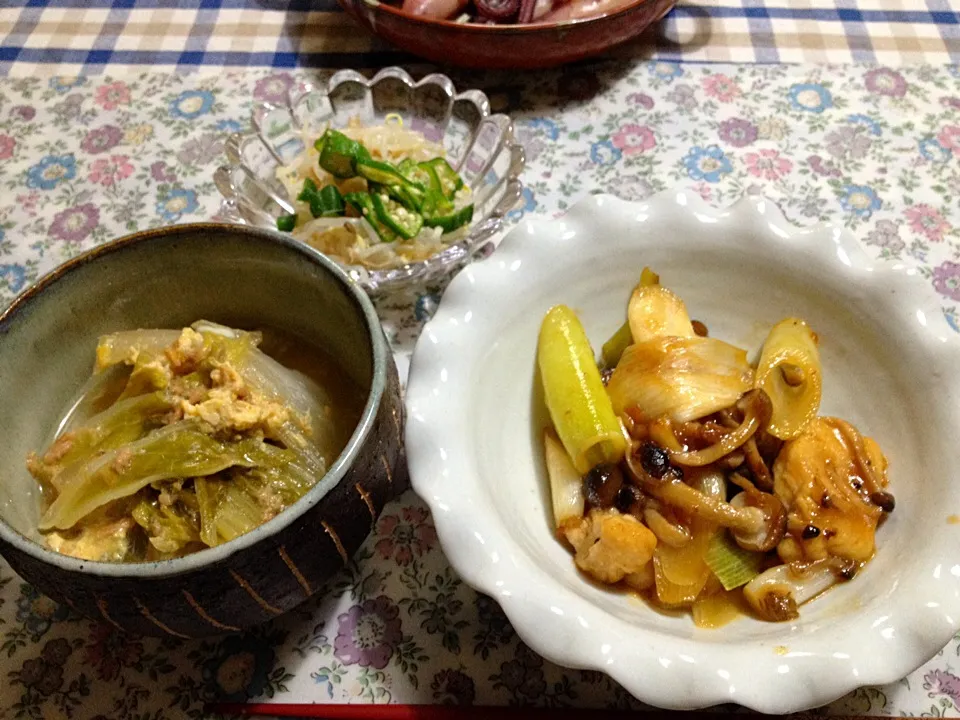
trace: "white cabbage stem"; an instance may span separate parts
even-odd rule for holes
[[[565,524],[579,519],[583,516],[585,503],[583,493],[583,484],[580,476],[574,467],[566,451],[552,430],[544,431],[544,444],[545,462],[550,486],[555,528],[560,531]]]

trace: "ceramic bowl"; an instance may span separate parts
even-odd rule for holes
[[[960,338],[947,324],[933,292],[914,270],[899,265],[871,263],[850,232],[829,226],[802,230],[786,222],[772,202],[748,196],[727,210],[711,209],[694,193],[680,191],[632,204],[603,195],[586,199],[558,221],[527,221],[508,234],[492,259],[472,265],[453,280],[415,349],[407,392],[407,449],[413,486],[431,507],[444,552],[463,579],[499,602],[525,643],[560,665],[605,671],[643,702],[667,708],[692,708],[734,702],[767,713],[791,712],[827,703],[860,686],[898,681],[938,652],[960,627],[960,423]],[[879,530],[877,555],[857,577],[803,606],[796,622],[768,623],[743,617],[718,630],[696,629],[689,617],[662,615],[634,596],[608,591],[585,581],[553,533],[541,441],[546,415],[534,376],[538,328],[548,307],[564,302],[578,311],[595,349],[622,323],[626,300],[643,267],[652,266],[714,335],[744,348],[758,349],[772,323],[794,314],[807,320],[819,335],[824,372],[822,413],[842,416],[876,439],[888,456],[896,510]]]
[[[320,137],[327,127],[342,127],[355,118],[368,125],[383,124],[388,115],[401,118],[405,126],[423,133],[429,140],[443,144],[451,163],[474,192],[475,216],[468,236],[426,260],[377,270],[343,264],[349,275],[370,293],[384,293],[431,282],[458,269],[475,254],[492,248],[490,241],[502,228],[504,215],[516,206],[522,192],[519,177],[525,162],[522,147],[514,142],[512,122],[505,114],[491,114],[488,98],[478,90],[457,91],[449,77],[433,73],[416,82],[406,71],[396,67],[383,69],[371,79],[351,70],[336,72],[322,88],[303,82],[291,88],[286,104],[278,106],[262,102],[254,104],[251,117],[256,132],[231,136],[226,145],[227,164],[215,171],[215,182],[225,201],[225,211],[230,219],[255,226],[276,229],[276,217],[293,211],[282,185],[276,179],[276,168],[293,161],[304,149],[304,138]]]
[[[402,488],[406,474],[401,448],[402,410],[395,364],[370,301],[333,262],[279,233],[228,225],[198,224],[141,232],[101,246],[60,267],[17,298],[0,319],[0,422],[6,431],[0,454],[4,477],[0,487],[0,551],[17,573],[49,596],[86,615],[135,633],[189,637],[247,628],[280,615],[314,594],[364,541],[384,504]],[[122,564],[83,561],[45,549],[35,528],[39,514],[38,487],[24,466],[27,453],[42,446],[72,396],[90,374],[98,335],[141,327],[182,327],[202,318],[242,328],[264,326],[286,331],[326,350],[368,393],[362,417],[347,446],[324,477],[296,503],[260,527],[228,543],[178,559],[152,563]]]
[[[489,25],[423,18],[405,13],[397,6],[375,0],[338,0],[344,9],[372,32],[402,49],[442,65],[451,64],[478,69],[532,69],[556,66],[596,55],[635,37],[666,14],[675,5],[675,0],[636,0],[620,10],[604,15],[573,21],[519,25]]]

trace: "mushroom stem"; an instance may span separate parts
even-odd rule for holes
[[[644,491],[666,504],[686,511],[697,517],[710,521],[718,525],[751,534],[764,531],[767,520],[763,511],[755,507],[737,508],[691,487],[683,482],[681,473],[675,468],[663,473],[661,479],[656,478],[646,471],[634,453],[628,453],[626,458],[628,470]]]
[[[684,546],[692,540],[692,534],[688,528],[670,521],[657,508],[649,507],[643,511],[643,519],[648,528],[656,535],[659,541],[671,547],[678,548]]]
[[[751,436],[744,444],[741,449],[744,453],[745,461],[753,476],[758,487],[765,491],[770,491],[773,487],[773,479],[769,469],[763,459],[758,448],[755,436]]]
[[[830,418],[828,422],[839,431],[844,441],[853,450],[851,454],[855,461],[859,470],[859,474],[867,488],[867,494],[882,493],[885,485],[878,476],[876,471],[869,459],[862,436],[857,429],[847,422],[838,418]]]
[[[771,412],[770,400],[764,391],[756,389],[750,391],[744,395],[741,401],[745,407],[745,415],[743,420],[737,428],[726,434],[716,443],[700,450],[693,450],[682,452],[671,452],[671,460],[681,465],[699,467],[711,464],[740,447],[760,429],[769,419]]]

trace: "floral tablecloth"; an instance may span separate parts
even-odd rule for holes
[[[957,67],[931,68],[738,66],[657,64],[609,65],[543,73],[520,82],[514,75],[464,74],[456,82],[486,88],[496,109],[512,112],[529,160],[522,206],[512,216],[559,214],[585,192],[606,191],[634,199],[677,185],[694,187],[707,201],[723,205],[758,187],[800,225],[829,220],[851,228],[874,257],[915,265],[942,299],[946,317],[960,333],[960,72]],[[203,703],[210,699],[321,702],[378,702],[640,706],[598,672],[566,671],[539,658],[520,642],[495,603],[464,586],[445,561],[427,509],[411,492],[387,507],[372,536],[351,564],[313,602],[253,632],[211,640],[184,641],[129,638],[53,603],[0,565],[0,718],[203,718]],[[210,177],[221,156],[224,133],[245,127],[252,98],[279,99],[292,81],[290,75],[241,72],[210,75],[143,75],[122,79],[10,79],[0,82],[0,294],[6,302],[40,274],[98,243],[135,229],[213,217],[220,203]],[[837,714],[960,715],[960,644],[956,640],[916,673],[892,686],[860,690],[824,709]],[[439,287],[419,295],[379,303],[403,369],[413,338],[438,301]]]

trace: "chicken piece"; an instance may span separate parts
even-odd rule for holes
[[[579,523],[565,530],[567,539],[576,551],[575,563],[584,572],[601,582],[611,584],[619,582],[627,575],[641,574],[650,562],[657,542],[654,534],[634,516],[621,514],[615,510],[594,510]]]
[[[864,438],[849,424],[835,418],[819,417],[800,436],[785,443],[774,464],[774,492],[788,510],[789,541],[782,549],[781,557],[787,562],[799,559],[815,561],[831,556],[863,563],[871,558],[875,550],[875,531],[884,511],[876,501],[877,497],[893,499],[883,489],[887,483],[886,474],[887,462],[876,443],[869,438]],[[796,558],[798,547],[802,558]]]
[[[653,562],[649,562],[638,572],[627,574],[624,578],[625,584],[630,588],[639,592],[646,592],[655,586],[655,571]]]

